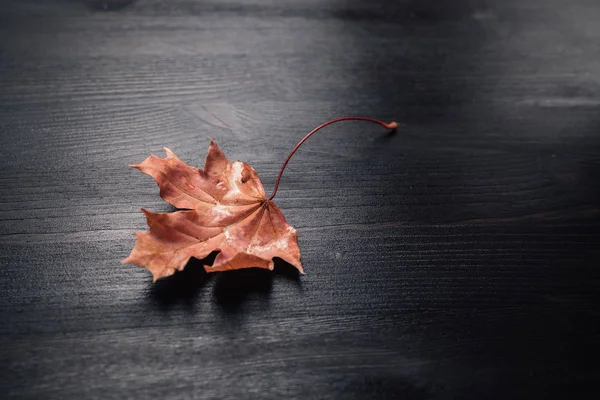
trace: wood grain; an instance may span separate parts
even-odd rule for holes
[[[0,14],[0,293],[0,397],[26,399],[266,399],[445,399],[594,397],[600,373],[595,361],[599,336],[600,152],[599,4],[591,0],[468,1],[250,0],[213,1],[103,0],[7,0]],[[335,125],[311,138],[288,165],[276,201],[298,232],[306,276],[298,277],[290,266],[279,264],[273,274],[259,269],[207,276],[195,261],[184,272],[152,285],[147,271],[119,263],[134,245],[133,231],[146,229],[140,207],[169,212],[151,179],[128,167],[167,146],[190,164],[203,165],[210,135],[230,157],[253,164],[269,192],[284,156],[305,133],[326,119],[355,114],[400,122],[400,129],[393,136],[365,122]]]

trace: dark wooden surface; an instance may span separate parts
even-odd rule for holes
[[[425,399],[592,398],[598,391],[600,196],[600,3],[596,0],[452,0],[354,1],[348,0],[76,1],[16,0],[0,2],[0,183],[0,397],[14,399]],[[140,206],[157,211],[170,211],[151,179],[126,166],[168,146],[189,163],[201,166],[211,135],[231,158],[252,163],[269,192],[284,156],[308,130],[327,119],[355,114],[400,122],[398,134],[389,136],[378,126],[358,122],[336,125],[314,136],[291,161],[276,201],[297,230],[307,276],[297,277],[289,266],[279,265],[274,273],[252,270],[207,276],[196,262],[174,277],[152,285],[148,271],[119,263],[134,245],[133,231],[146,229]]]

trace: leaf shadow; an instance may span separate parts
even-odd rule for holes
[[[212,264],[218,252],[214,252],[202,260],[191,258],[183,271],[179,271],[169,277],[161,279],[151,285],[148,291],[148,297],[151,303],[161,310],[166,311],[179,306],[182,306],[187,309],[194,309],[197,303],[197,298],[201,290],[211,278],[211,274],[207,273],[204,268],[204,264]]]
[[[235,314],[239,312],[244,302],[251,296],[256,296],[261,299],[268,300],[273,287],[273,281],[281,277],[300,286],[300,275],[297,269],[279,258],[275,258],[275,267],[273,271],[260,268],[251,268],[233,271],[224,272],[220,274],[215,283],[213,293],[215,301],[226,314]],[[268,308],[268,301],[264,302]]]
[[[157,309],[165,312],[178,308],[182,308],[188,311],[195,311],[198,304],[198,298],[201,293],[201,289],[216,275],[216,279],[213,289],[213,294],[216,304],[227,314],[234,314],[238,312],[245,301],[251,296],[257,296],[262,299],[268,300],[273,286],[273,281],[281,278],[300,287],[300,274],[296,268],[280,259],[275,258],[275,267],[274,271],[258,268],[252,268],[216,273],[207,273],[203,265],[212,265],[219,251],[215,251],[202,260],[192,258],[182,271],[178,271],[171,276],[159,280],[149,286],[147,298],[150,304]],[[268,306],[268,302],[263,303]]]
[[[372,141],[375,143],[380,143],[385,142],[398,135],[398,131],[401,127],[399,126],[396,128],[388,130],[385,134],[374,137],[376,138]]]
[[[261,298],[268,299],[272,288],[273,277],[271,271],[265,269],[253,268],[223,272],[217,278],[214,287],[213,294],[216,302],[226,314],[232,314],[237,313],[244,302],[250,295],[256,294]]]
[[[275,264],[274,273],[275,276],[284,278],[289,281],[294,283],[300,287],[301,285],[301,275],[297,268],[296,268],[282,259],[276,257],[274,260]]]

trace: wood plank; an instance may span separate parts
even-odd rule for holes
[[[333,399],[570,398],[594,395],[600,374],[593,357],[598,343],[600,231],[600,139],[598,135],[600,6],[593,0],[468,1],[248,0],[207,1],[103,0],[68,1],[8,0],[0,12],[0,262],[0,392],[5,399],[236,399],[240,398]],[[253,270],[207,275],[196,260],[185,271],[152,285],[147,270],[119,263],[134,246],[133,232],[146,229],[140,207],[162,212],[172,211],[151,179],[128,167],[167,146],[192,165],[202,166],[210,135],[230,157],[253,164],[269,192],[285,155],[306,132],[326,120],[345,115],[362,115],[400,122],[396,135],[365,123],[341,123],[316,134],[297,153],[286,171],[276,201],[297,231],[306,275],[298,277],[290,266],[278,262],[275,272]]]

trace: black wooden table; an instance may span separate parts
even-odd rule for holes
[[[0,397],[30,399],[401,399],[582,398],[596,391],[600,375],[596,355],[599,336],[600,116],[600,3],[596,0],[411,0],[393,1],[323,0],[104,0],[12,0],[0,2],[0,184]],[[298,231],[306,275],[299,277],[289,265],[279,264],[274,272],[254,269],[207,275],[195,261],[183,272],[152,285],[149,271],[120,263],[134,245],[133,232],[147,228],[140,207],[161,212],[170,211],[151,178],[127,167],[168,146],[189,164],[202,166],[211,136],[230,158],[252,163],[269,192],[284,156],[307,131],[327,119],[354,114],[400,122],[396,135],[362,122],[342,122],[314,135],[291,161],[275,201]]]

